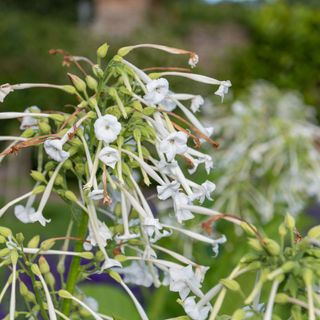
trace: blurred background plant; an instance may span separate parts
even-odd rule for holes
[[[249,115],[237,116],[237,126],[244,126],[250,117],[250,126],[256,142],[268,141],[274,133],[268,127],[271,123],[284,137],[288,135],[282,127],[288,125],[291,132],[296,128],[311,128],[319,116],[320,92],[319,55],[320,5],[318,0],[240,1],[162,0],[75,0],[33,1],[12,0],[0,2],[0,83],[15,83],[29,81],[63,83],[67,80],[61,70],[61,58],[48,55],[48,49],[62,48],[72,53],[89,56],[102,41],[112,42],[114,50],[125,43],[154,42],[191,49],[199,53],[200,57],[196,72],[232,80],[234,97],[229,97],[227,102],[234,107],[215,107],[221,102],[203,87],[184,88],[187,83],[174,86],[182,91],[193,91],[212,95],[212,109],[206,114],[206,120],[218,128],[224,126],[214,117],[222,116],[230,121],[235,118],[235,100],[240,101]],[[264,226],[266,233],[271,237],[277,234],[277,226],[283,218],[277,215],[290,209],[284,204],[298,204],[301,209],[297,218],[297,227],[300,231],[316,222],[303,210],[315,201],[306,190],[297,193],[287,184],[287,193],[298,197],[272,202],[285,194],[277,194],[283,188],[283,182],[291,177],[297,183],[301,179],[299,187],[317,178],[304,175],[305,170],[311,172],[309,167],[300,166],[299,176],[294,177],[290,171],[291,165],[285,160],[283,170],[277,177],[273,166],[265,176],[260,174],[267,169],[262,166],[267,160],[263,158],[260,172],[249,170],[247,183],[241,186],[241,193],[245,193],[244,187],[252,182],[255,192],[263,195],[263,201],[259,200],[255,209],[246,207],[241,199],[239,214],[248,215],[260,223],[259,217],[266,214],[257,211],[265,204],[274,214]],[[211,250],[197,245],[193,250],[196,259],[212,267],[207,276],[208,282],[205,290],[232,271],[232,267],[247,250],[247,243],[233,228],[222,222],[217,225],[217,231],[228,235],[228,243],[222,248],[219,256],[214,259]],[[27,172],[34,167],[26,152],[17,156],[14,161],[6,162],[0,172],[0,201],[4,202],[28,190],[31,184]],[[31,91],[25,90],[9,96],[2,105],[3,110],[23,110],[34,103],[46,110],[63,108],[63,95],[49,90],[39,90],[36,95]],[[174,301],[175,295],[161,289],[151,293],[147,289],[140,292],[151,319],[160,319],[173,314],[179,315],[183,312]],[[106,284],[101,281],[101,290],[84,283],[83,290],[98,300],[101,312],[112,313],[118,303],[126,306],[118,316],[133,319],[129,301],[119,290],[119,294],[108,295],[109,304],[105,305]],[[318,155],[311,138],[302,130],[282,144],[281,159],[288,157],[287,148],[294,144],[299,161],[304,165],[315,161],[310,154]],[[222,149],[214,154],[217,160],[213,179],[218,187],[213,207],[222,203],[220,182],[224,176],[223,158],[235,143],[227,137],[235,137],[238,141],[250,131],[241,132],[229,131],[228,136],[221,135]],[[140,51],[139,57],[132,53],[132,60],[144,67],[152,67],[156,65],[177,65],[177,58],[163,54]],[[61,210],[62,204],[58,201],[48,209],[48,217],[55,215],[55,224],[38,232],[50,236],[58,236],[57,229],[64,233],[66,228],[62,218],[68,212]],[[267,101],[267,106],[256,110],[259,106],[253,99],[256,95],[247,89],[259,79],[263,79],[274,85],[252,86],[263,91],[257,102]],[[2,222],[7,226],[13,226],[30,238],[34,235],[32,228],[7,217]],[[222,311],[240,303],[237,295],[232,296],[222,306]],[[188,246],[184,242],[185,238],[179,238],[170,245],[185,246],[185,254],[188,255]],[[14,130],[8,121],[0,130]],[[233,177],[233,168],[229,167],[229,179]],[[247,165],[260,166],[252,160]],[[265,189],[274,190],[269,197]],[[315,219],[319,221],[319,213],[317,209]],[[2,284],[4,274],[0,274],[0,284]],[[257,118],[264,131],[255,122]],[[233,158],[239,165],[242,160]],[[288,94],[288,89],[297,92]],[[289,113],[284,115],[283,107]],[[270,134],[263,138],[263,132]],[[229,200],[236,199],[236,193]],[[194,228],[202,228],[198,223]],[[298,136],[304,141],[299,143]],[[12,180],[14,174],[19,177]],[[242,144],[249,141],[242,139]],[[309,155],[303,154],[306,149]]]

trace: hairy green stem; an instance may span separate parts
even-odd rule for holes
[[[81,257],[77,256],[74,256],[71,263],[70,269],[67,280],[66,286],[66,290],[72,294],[73,294],[77,280],[80,264]],[[81,221],[79,228],[78,237],[82,240],[85,236],[87,231],[88,219],[88,215],[85,213],[83,213]],[[64,299],[62,306],[62,313],[68,316],[70,312],[71,303],[71,299]],[[79,252],[83,251],[83,243],[80,241],[78,241],[75,246],[75,252]]]

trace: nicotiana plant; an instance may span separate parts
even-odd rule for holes
[[[0,292],[0,303],[10,290],[10,299],[7,318],[11,320],[20,317],[35,319],[116,319],[111,315],[101,314],[94,300],[81,292],[77,285],[94,274],[105,273],[120,285],[132,300],[141,319],[149,318],[128,284],[150,287],[167,286],[179,295],[179,301],[186,314],[179,319],[209,320],[222,318],[219,314],[227,290],[237,291],[245,295],[234,278],[250,271],[259,271],[254,291],[244,300],[245,306],[228,317],[237,320],[261,314],[267,320],[271,319],[274,305],[281,302],[294,304],[298,314],[304,314],[305,308],[313,320],[319,313],[316,268],[319,264],[319,233],[317,228],[311,230],[306,239],[294,242],[294,220],[290,215],[282,227],[280,244],[260,234],[253,225],[235,216],[220,213],[202,205],[215,189],[214,182],[195,183],[192,176],[202,164],[209,174],[213,164],[212,158],[198,149],[204,141],[216,148],[219,144],[210,138],[214,129],[203,126],[194,114],[203,102],[202,96],[186,93],[175,93],[166,79],[174,76],[217,86],[214,93],[223,99],[231,85],[230,81],[222,81],[174,68],[157,68],[156,73],[147,73],[128,61],[126,57],[132,50],[145,47],[188,56],[191,68],[198,62],[198,56],[193,52],[159,45],[145,44],[121,48],[115,56],[107,60],[108,44],[103,44],[97,51],[97,64],[86,58],[55,50],[50,53],[63,53],[65,65],[75,65],[84,78],[68,73],[72,85],[61,85],[26,83],[20,84],[5,84],[0,87],[0,101],[15,90],[41,87],[61,90],[74,96],[76,100],[73,113],[43,111],[37,106],[28,107],[24,112],[0,112],[0,120],[20,119],[21,136],[0,136],[1,141],[9,141],[9,145],[0,155],[0,161],[28,147],[34,147],[37,157],[37,170],[32,170],[31,175],[35,182],[31,191],[9,202],[0,209],[0,217],[11,212],[22,222],[44,227],[52,221],[46,217],[46,206],[51,195],[56,193],[77,212],[71,218],[66,235],[42,240],[37,234],[27,242],[22,233],[16,233],[5,226],[0,226],[0,266],[11,271]],[[205,294],[201,287],[209,266],[204,266],[162,244],[162,238],[177,234],[212,246],[214,256],[218,253],[218,246],[226,241],[225,235],[209,236],[186,227],[185,222],[196,215],[207,216],[204,227],[210,229],[215,221],[223,219],[239,226],[253,236],[249,241],[254,251],[250,258],[244,257],[228,278],[222,280]],[[171,201],[173,214],[166,217],[155,211],[142,185],[156,191],[158,201]],[[258,299],[266,281],[272,281],[272,289],[268,304]],[[47,255],[57,255],[59,278],[55,277],[47,260]],[[290,247],[285,247],[284,236],[288,232],[291,236]],[[281,285],[297,281],[295,291]],[[67,255],[72,257],[70,268],[66,262]],[[283,269],[284,263],[291,263],[292,267]],[[184,169],[185,163],[189,168],[187,173]],[[71,230],[77,228],[77,236]],[[59,241],[64,241],[58,249]],[[296,275],[292,281],[289,276]],[[284,293],[276,295],[277,290]]]
[[[320,189],[320,163],[319,142],[320,130],[316,124],[313,108],[305,105],[301,97],[295,92],[284,92],[265,82],[256,82],[242,98],[232,104],[231,108],[223,106],[212,108],[211,115],[216,121],[215,125],[216,133],[223,137],[221,146],[215,157],[216,172],[220,172],[217,182],[215,209],[240,213],[244,217],[258,221],[269,222],[275,212],[289,212],[296,215],[305,209],[308,204],[319,199]]]

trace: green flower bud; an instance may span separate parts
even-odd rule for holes
[[[40,185],[36,187],[32,190],[33,195],[34,194],[35,195],[41,193],[43,193],[45,189],[45,186],[41,185]]]
[[[153,115],[156,111],[156,108],[154,107],[148,107],[144,108],[142,112],[143,112],[144,115],[149,116]]]
[[[102,44],[97,50],[97,56],[102,59],[106,57],[108,51],[109,45],[106,43]]]
[[[246,315],[244,310],[242,309],[237,309],[233,314],[231,320],[241,320],[245,319],[245,317]]]
[[[25,297],[26,301],[33,303],[37,302],[36,301],[35,295],[30,291],[28,291],[27,295]]]
[[[4,236],[0,235],[0,244],[2,244],[6,243],[6,238]]]
[[[275,298],[275,302],[280,304],[284,304],[288,302],[288,297],[289,299],[288,295],[287,295],[283,293],[280,293],[276,295]]]
[[[260,241],[256,240],[258,239],[250,238],[248,241],[249,246],[253,248],[255,250],[259,252],[263,251],[263,247],[261,245]]]
[[[88,102],[89,106],[93,109],[97,106],[97,101],[94,97],[90,97],[92,98],[89,98]]]
[[[46,134],[50,134],[51,132],[51,128],[49,124],[45,122],[41,121],[38,124],[41,134],[46,135]]]
[[[52,273],[50,272],[49,272],[45,274],[44,277],[47,284],[52,288],[56,287],[55,286],[55,282],[56,282],[54,277]]]
[[[319,225],[317,226],[316,226],[310,229],[307,235],[310,238],[320,238],[320,225]]]
[[[76,196],[72,191],[68,190],[64,193],[64,197],[71,201],[72,202],[73,202],[77,203],[78,201],[77,197]]]
[[[65,116],[61,114],[51,114],[49,118],[50,118],[58,122],[64,122],[65,120]]]
[[[86,175],[85,174],[85,165],[82,163],[76,163],[75,168],[75,172],[80,176]]]
[[[12,250],[11,253],[11,260],[12,264],[17,264],[17,263],[19,256],[17,251],[16,250]]]
[[[41,244],[40,249],[44,251],[50,250],[55,244],[55,241],[51,239],[50,239],[43,241]]]
[[[97,91],[98,83],[96,79],[89,75],[87,75],[85,79],[86,79],[86,82],[89,88],[95,91]]]
[[[87,115],[88,115],[89,118],[94,120],[98,117],[97,116],[96,112],[92,111],[89,111]]]
[[[77,92],[75,88],[76,87],[74,87],[70,85],[64,85],[63,88],[64,91],[70,94],[76,94]]]
[[[134,129],[133,132],[133,136],[136,141],[140,141],[141,137],[141,133],[139,129]]]
[[[307,286],[311,286],[312,284],[313,276],[313,272],[309,269],[307,269],[305,268],[302,273],[302,276]]]
[[[281,250],[279,244],[273,240],[271,239],[266,239],[265,238],[264,245],[266,249],[271,255],[275,256],[279,255]]]
[[[71,299],[72,297],[72,296],[68,291],[64,290],[60,290],[59,289],[58,294],[61,298],[67,299]]]
[[[293,216],[288,213],[287,214],[285,218],[285,224],[289,230],[292,230],[290,231],[294,230],[295,226],[295,220]]]
[[[35,181],[42,182],[46,183],[47,182],[45,177],[42,173],[38,171],[32,170],[30,176],[31,174],[31,176]]]
[[[27,128],[21,135],[21,137],[28,138],[32,137],[33,136],[35,132],[34,129],[30,128]]]
[[[40,240],[40,236],[38,235],[36,235],[28,242],[27,247],[30,248],[38,248],[38,247]]]
[[[20,244],[22,244],[24,240],[24,236],[23,233],[19,232],[21,233],[17,233],[16,236],[17,242]]]
[[[284,224],[280,224],[279,229],[278,227],[278,232],[280,236],[284,237],[287,233],[287,230]]]
[[[289,261],[285,263],[280,267],[283,272],[286,273],[294,269],[297,264],[297,263],[293,261]]]
[[[66,170],[70,170],[73,168],[72,161],[70,159],[66,159],[68,160],[65,160],[63,164],[63,168]]]
[[[50,161],[46,163],[45,166],[45,170],[48,172],[52,170],[56,167],[57,163],[53,161]]]
[[[119,283],[123,282],[122,281],[121,277],[120,276],[117,272],[113,271],[110,271],[109,273],[110,277],[111,277],[116,281]]]
[[[246,264],[259,259],[259,255],[258,255],[254,253],[249,253],[245,255],[240,259],[240,263],[245,264]]]
[[[139,101],[135,100],[132,104],[133,108],[141,112],[142,110],[143,112],[143,108],[142,105]]]
[[[105,260],[105,257],[102,251],[98,250],[100,251],[97,251],[96,256],[96,260],[100,262]]]
[[[86,84],[82,79],[75,75],[70,73],[68,73],[68,75],[71,81],[76,89],[81,92],[86,92]]]
[[[96,64],[96,65],[93,66],[92,69],[93,72],[96,77],[102,78],[104,76],[104,72],[103,71],[100,67],[100,66]]]
[[[32,264],[31,266],[31,270],[35,275],[40,276],[41,276],[41,273],[39,268],[37,264]],[[41,288],[41,283],[40,286]]]
[[[93,253],[91,252],[81,252],[77,254],[82,258],[89,260],[93,259],[94,257]]]
[[[40,270],[42,274],[45,274],[50,272],[50,267],[47,261],[44,256],[40,256],[39,261],[38,260]]]
[[[221,279],[220,281],[220,285],[221,284],[228,289],[232,291],[240,291],[240,286],[238,282],[232,279]]]
[[[19,286],[19,291],[21,295],[25,297],[27,296],[29,291],[27,287],[24,283],[25,282],[20,281]]]
[[[12,231],[8,228],[1,226],[0,227],[0,235],[1,235],[7,238],[11,236],[12,236]]]
[[[118,254],[120,255],[116,255],[115,257],[115,261],[116,260],[120,262],[125,262],[127,260],[126,256],[122,255]]]

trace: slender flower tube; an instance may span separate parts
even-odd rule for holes
[[[16,268],[17,266],[17,262],[18,256],[16,251],[12,251],[11,255],[12,265],[12,281],[11,290],[10,307],[9,318],[10,320],[14,320],[15,319],[16,303],[16,278],[17,272]]]
[[[0,136],[0,141],[26,141],[29,139],[27,138],[21,137],[11,136]]]
[[[277,279],[273,281],[273,282],[268,300],[268,302],[264,316],[263,320],[272,320],[272,312],[274,304],[274,300],[275,300],[276,293],[278,289],[280,283],[281,282]]]
[[[0,294],[0,304],[5,294],[9,287],[12,282],[12,274],[11,274],[8,279],[5,285],[4,285]]]
[[[18,112],[1,112],[0,115],[0,120],[5,120],[18,118],[25,117],[30,117],[30,113],[33,117],[37,117],[48,118],[51,116],[50,114],[40,113],[19,112]]]

